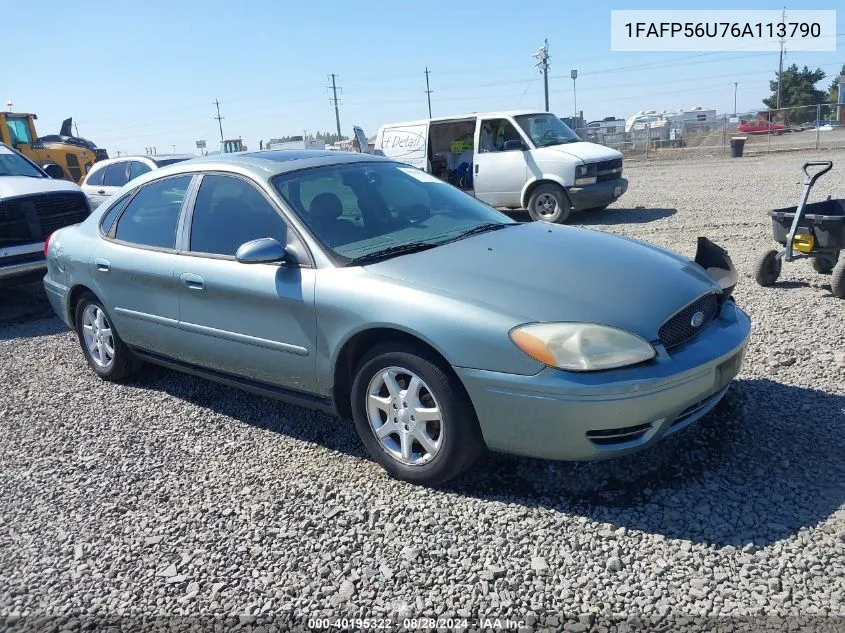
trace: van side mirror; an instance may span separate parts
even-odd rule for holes
[[[287,253],[285,248],[277,239],[267,237],[254,240],[244,243],[237,249],[236,258],[238,262],[247,264],[283,262],[287,258]]]
[[[524,143],[520,140],[509,140],[504,143],[503,151],[524,151],[527,149]]]

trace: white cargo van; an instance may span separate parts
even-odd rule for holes
[[[604,208],[627,191],[627,180],[622,178],[622,154],[610,148],[583,141],[555,115],[547,112],[521,111],[506,111],[430,119],[385,125],[378,130],[373,153],[413,165],[461,188],[493,207],[515,209],[527,208],[533,219],[561,223],[565,222],[572,211]]]

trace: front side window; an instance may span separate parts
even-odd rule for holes
[[[132,199],[119,219],[115,233],[116,239],[138,245],[162,248],[174,248],[178,220],[185,195],[192,179],[191,174],[155,181],[142,187]]]
[[[506,119],[488,119],[482,121],[481,125],[480,148],[480,152],[498,152],[505,151],[505,143],[508,141],[522,141],[522,138],[512,123]]]
[[[132,180],[145,173],[151,171],[151,168],[146,164],[142,162],[138,161],[131,161],[129,168],[129,180]]]
[[[107,166],[103,178],[103,186],[114,187],[121,187],[128,182],[127,171],[127,166],[126,162],[118,162]]]
[[[7,125],[11,141],[13,145],[24,143],[31,143],[32,139],[27,121],[26,119],[11,118],[7,118]]]
[[[240,178],[221,175],[205,175],[202,180],[194,205],[189,248],[193,252],[233,256],[242,244],[260,238],[274,238],[285,246],[286,224],[274,207],[255,186]]]
[[[45,178],[44,174],[30,162],[17,153],[0,145],[0,176],[24,176],[36,178]]]
[[[544,147],[578,142],[582,140],[562,121],[557,117],[549,113],[534,114],[515,116],[515,120],[536,147]]]
[[[103,186],[103,181],[106,170],[108,166],[104,167],[98,168],[89,173],[84,183],[85,185],[94,186]]]
[[[493,230],[516,224],[506,216],[424,171],[398,163],[364,162],[314,168],[277,176],[272,180],[275,188],[321,243],[329,249],[340,263],[352,265],[396,254],[398,249],[432,248],[461,237],[469,231]]]

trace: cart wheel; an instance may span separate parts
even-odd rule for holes
[[[812,261],[812,266],[815,271],[821,274],[830,274],[836,265],[838,258],[838,254],[834,256],[827,256],[814,258]]]
[[[831,283],[831,289],[833,294],[840,299],[845,299],[845,260],[839,262],[832,272]]]
[[[781,271],[782,261],[778,256],[778,250],[770,250],[760,254],[755,265],[755,278],[758,284],[762,286],[771,286],[778,278]]]

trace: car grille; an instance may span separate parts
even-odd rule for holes
[[[602,182],[617,179],[621,177],[623,165],[623,158],[619,158],[614,160],[604,161],[596,163],[597,173],[597,182]]]
[[[665,322],[658,331],[658,335],[661,342],[667,349],[677,346],[691,339],[705,329],[707,325],[713,321],[718,311],[718,301],[716,293],[709,293],[691,303]],[[692,326],[693,315],[700,311],[704,317],[698,326]]]
[[[89,215],[89,207],[83,192],[44,194],[26,196],[0,201],[0,246],[11,246],[44,241],[48,235],[57,229],[83,221]]]

